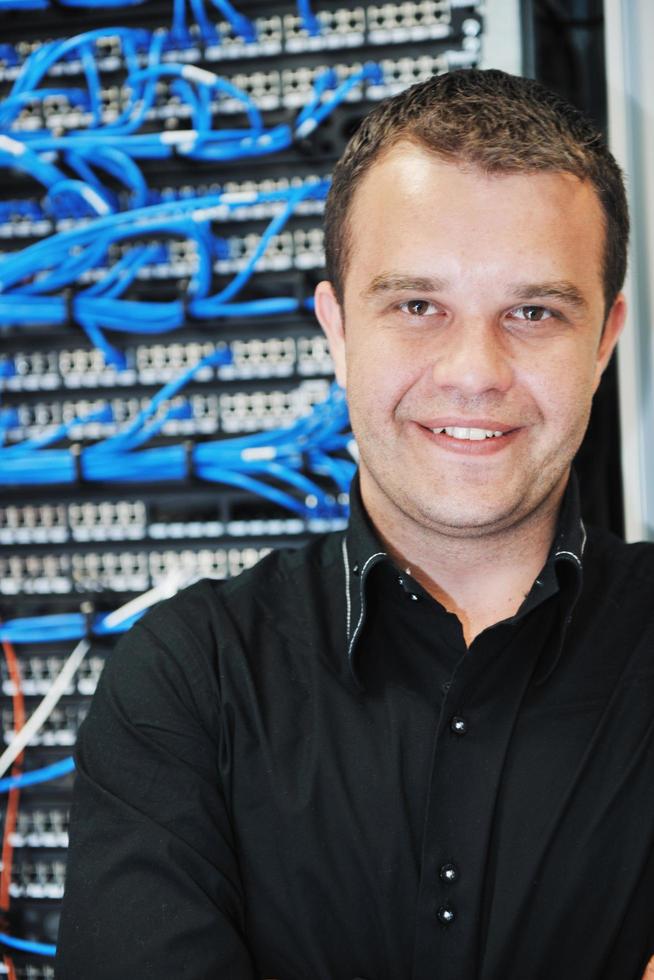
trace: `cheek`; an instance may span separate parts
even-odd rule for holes
[[[416,382],[421,374],[420,369],[412,365],[411,360],[406,351],[398,349],[379,336],[374,337],[363,335],[358,338],[356,343],[348,344],[346,357],[348,385],[348,401],[367,407],[373,413],[384,413],[391,409],[401,401],[404,395]]]
[[[564,429],[575,431],[586,423],[590,410],[593,392],[593,374],[588,361],[580,362],[572,358],[561,358],[549,364],[547,369],[527,376],[523,382],[537,404],[544,418]]]
[[[346,345],[346,358],[348,385],[348,397],[355,396],[374,405],[382,402],[386,405],[400,402],[407,391],[415,386],[425,373],[425,350],[421,352],[416,344],[407,344],[406,340],[392,335],[363,320],[357,323],[356,330],[352,331]]]

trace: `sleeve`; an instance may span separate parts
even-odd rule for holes
[[[77,772],[73,803],[66,883],[55,971],[56,980],[159,980],[168,977],[178,980],[254,980],[255,972],[244,938],[244,902],[230,817],[221,787],[221,729],[218,679],[206,651],[200,656],[198,636],[174,614],[154,612],[155,631],[139,623],[122,639],[107,662],[87,717],[80,730],[76,752]]]

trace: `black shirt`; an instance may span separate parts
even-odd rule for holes
[[[235,580],[200,582],[150,612],[120,643],[104,672],[77,746],[78,772],[56,977],[60,980],[248,980],[261,977],[300,980],[639,980],[654,943],[654,546],[625,544],[604,532],[585,533],[571,483],[548,561],[516,616],[482,632],[466,651],[460,624],[385,555],[354,490],[349,531],[321,537],[302,550],[275,552]]]

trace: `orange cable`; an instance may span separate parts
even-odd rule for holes
[[[8,980],[17,980],[17,977],[14,965],[12,959],[5,953],[3,960],[7,973]]]
[[[13,859],[13,845],[10,840],[16,826],[20,799],[20,788],[15,788],[9,791],[6,811],[2,844],[0,875],[0,910],[8,911],[10,903],[10,888]],[[8,641],[3,641],[2,645],[10,679],[13,683],[14,691],[12,695],[13,721],[14,731],[19,731],[25,723],[25,707],[19,663],[12,644]],[[18,775],[22,772],[23,751],[12,765],[11,775]]]

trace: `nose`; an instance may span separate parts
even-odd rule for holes
[[[470,316],[453,321],[435,343],[432,364],[432,376],[438,387],[451,389],[467,397],[472,397],[494,392],[504,393],[511,385],[513,374],[510,353],[500,327],[492,320],[479,316]]]

